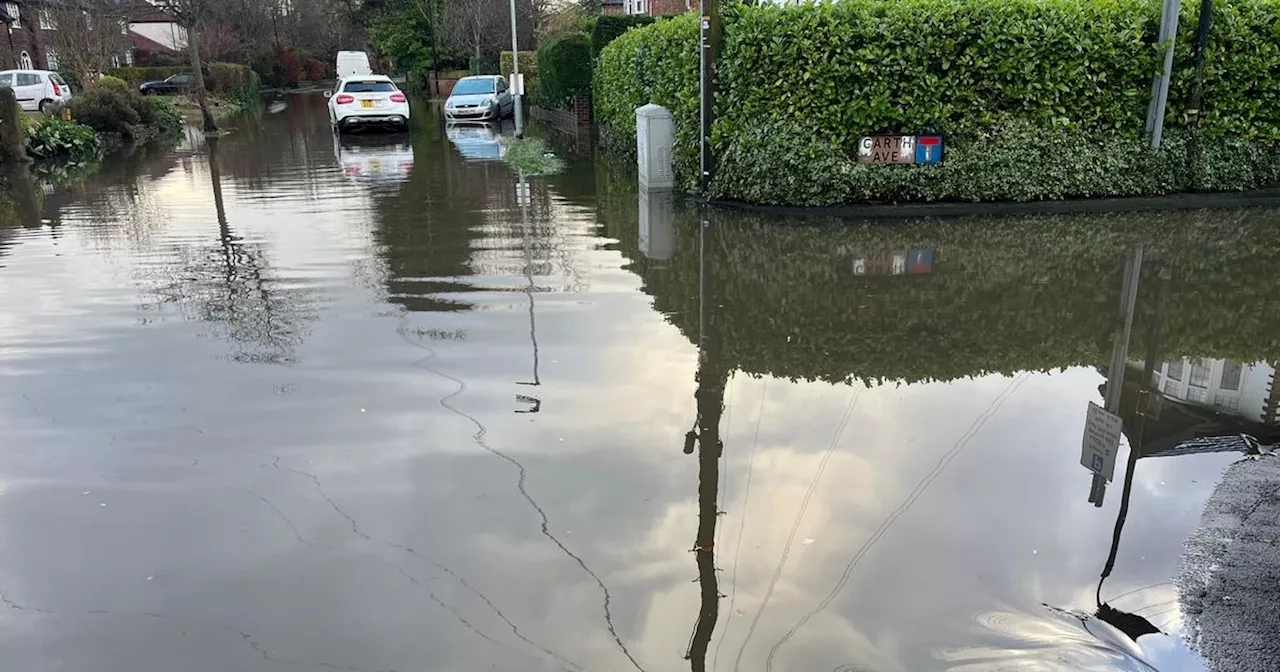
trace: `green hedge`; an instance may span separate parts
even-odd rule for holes
[[[632,28],[647,25],[654,23],[654,18],[646,15],[602,15],[596,19],[590,30],[593,55],[597,55],[609,44]]]
[[[540,86],[539,82],[538,59],[536,52],[528,51],[521,51],[519,65],[520,71],[524,76],[525,84],[526,102],[534,102]],[[500,73],[509,79],[513,71],[512,52],[505,51],[500,54]]]
[[[213,63],[205,65],[206,85],[214,93],[230,96],[245,95],[257,95],[262,84],[259,75],[247,66],[227,63]],[[176,74],[192,72],[190,66],[175,66],[173,67],[133,67],[108,69],[104,74],[122,79],[135,87],[145,82],[165,79]]]
[[[1024,122],[1010,122],[993,131],[984,131],[948,145],[942,166],[875,166],[860,164],[841,144],[813,135],[806,126],[792,122],[760,122],[737,132],[719,157],[718,176],[712,190],[716,198],[775,205],[831,206],[849,203],[957,200],[968,201],[1028,201],[1244,190],[1280,184],[1280,152],[1267,150],[1241,138],[1212,137],[1179,129],[1167,132],[1161,153],[1151,153],[1147,139],[1114,131],[1083,134],[1065,127],[1043,128]]]
[[[627,32],[615,40],[600,54],[593,80],[593,104],[601,141],[604,146],[626,155],[635,155],[635,109],[651,101],[671,109],[676,120],[676,172],[688,183],[695,177],[698,106],[699,101],[697,37],[698,33],[697,17],[690,14],[657,22],[652,25]]]
[[[800,135],[773,144],[776,151],[791,143],[851,156],[859,136],[880,132],[934,132],[947,134],[954,150],[948,161],[964,156],[964,143],[1016,120],[1055,134],[1075,131],[1084,137],[1076,147],[1119,141],[1134,148],[1145,118],[1155,60],[1160,5],[1149,0],[846,0],[784,7],[734,4],[726,8],[714,137],[718,154],[739,153],[766,129],[795,129],[794,120],[804,120]],[[692,184],[697,120],[697,27],[693,16],[629,31],[601,52],[595,79],[596,114],[606,146],[632,144],[634,106],[652,101],[671,108],[677,120],[677,171],[686,185]],[[1217,0],[1208,52],[1200,129],[1208,137],[1226,137],[1270,147],[1280,141],[1280,0]],[[1175,131],[1189,124],[1185,103],[1192,77],[1191,48],[1198,3],[1185,3],[1166,127]],[[772,170],[750,188],[778,193],[785,178],[807,183],[825,178],[812,171],[791,175]],[[878,167],[888,182],[905,180],[898,167]],[[1064,170],[1091,170],[1080,162]]]
[[[544,106],[560,106],[569,101],[576,95],[590,91],[592,80],[592,53],[591,44],[585,33],[556,39],[539,46],[537,53],[537,70],[539,77],[539,103]]]

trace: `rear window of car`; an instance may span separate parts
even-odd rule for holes
[[[57,73],[52,73],[50,76],[53,81],[61,86],[66,86],[65,80]]]
[[[391,82],[379,81],[351,81],[344,84],[343,92],[350,93],[373,93],[394,92],[398,90]]]

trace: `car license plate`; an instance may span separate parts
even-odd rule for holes
[[[362,108],[371,108],[375,107],[375,101],[369,100],[362,100]]]

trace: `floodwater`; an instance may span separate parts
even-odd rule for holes
[[[1043,219],[839,225],[697,210],[636,191],[634,173],[564,145],[566,173],[521,181],[501,160],[500,129],[446,126],[423,104],[409,136],[334,141],[319,97],[298,97],[211,145],[193,137],[177,150],[112,166],[81,185],[29,195],[40,215],[12,217],[0,232],[0,650],[4,670],[97,672],[271,670],[837,671],[1207,669],[1191,646],[1176,584],[1183,548],[1224,469],[1242,458],[1240,434],[1263,437],[1280,343],[1280,212],[1265,210]],[[1128,371],[1120,398],[1125,436],[1100,505],[1081,445],[1089,403],[1101,404],[1117,342]],[[1099,616],[1099,599],[1143,620],[1131,637]],[[1161,413],[1136,413],[1149,354]],[[1132,311],[1123,310],[1126,263],[1139,271]]]

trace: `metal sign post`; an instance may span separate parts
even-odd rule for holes
[[[700,0],[701,19],[700,24],[700,86],[701,90],[700,121],[700,186],[704,195],[708,192],[714,175],[714,158],[711,145],[712,126],[714,121],[715,65],[721,34],[719,23],[719,0]]]
[[[1160,149],[1173,65],[1174,51],[1173,47],[1177,32],[1181,4],[1181,0],[1164,0],[1160,31],[1158,39],[1163,52],[1161,69],[1154,79],[1152,100],[1149,105],[1146,129],[1152,136],[1151,150],[1156,151]]]

